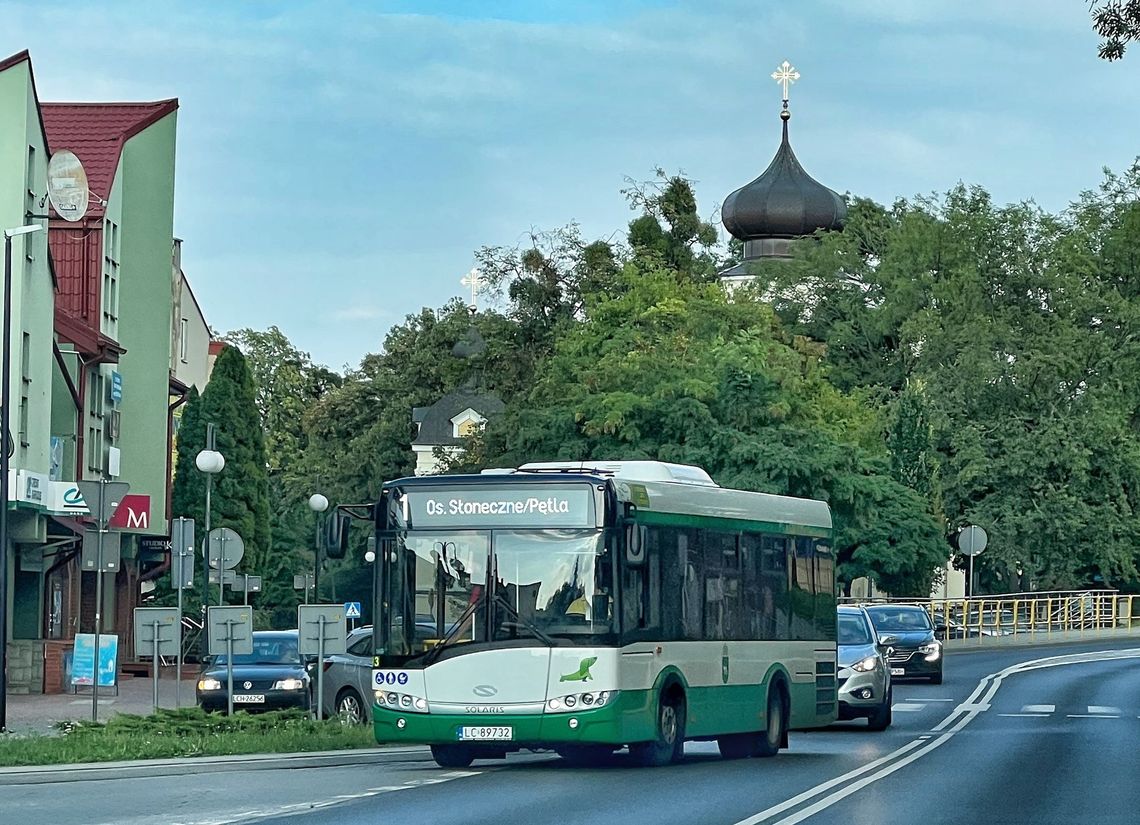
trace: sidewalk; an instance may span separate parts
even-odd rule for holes
[[[56,722],[72,720],[92,720],[92,694],[89,688],[84,688],[81,692],[43,695],[7,695],[7,728],[13,733],[51,733]],[[114,688],[100,688],[98,699],[98,721],[105,721],[117,713],[147,715],[153,711],[153,681],[149,678],[121,677],[117,696]],[[159,707],[173,709],[175,705],[175,681],[173,672],[164,672],[159,681]],[[184,676],[181,683],[181,707],[195,707],[195,677]]]

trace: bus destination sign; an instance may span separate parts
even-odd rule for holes
[[[589,486],[503,486],[492,489],[458,489],[426,491],[411,490],[404,492],[412,528],[501,526],[542,528],[553,527],[594,527],[591,490]]]

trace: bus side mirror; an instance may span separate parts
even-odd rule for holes
[[[629,521],[625,528],[625,551],[627,564],[631,567],[641,566],[645,563],[646,541],[646,535],[647,531],[645,527]]]
[[[347,552],[349,544],[349,529],[351,522],[351,517],[344,513],[336,511],[326,520],[324,540],[325,546],[325,554],[328,558],[337,559],[343,559]]]

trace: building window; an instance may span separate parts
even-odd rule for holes
[[[179,347],[180,359],[183,363],[187,363],[187,359],[188,345],[187,341],[188,321],[185,317],[180,319],[179,340]]]
[[[120,266],[120,229],[117,224],[110,220],[105,220],[103,241],[104,249],[102,305],[103,331],[107,334],[113,336],[117,335],[119,270]]]
[[[35,187],[36,175],[36,150],[34,146],[28,146],[28,159],[26,171],[26,207],[27,211],[32,212],[36,211],[36,197],[37,195]]]

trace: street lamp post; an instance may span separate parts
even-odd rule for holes
[[[207,424],[207,447],[198,453],[195,459],[195,463],[198,470],[206,474],[204,578],[203,583],[203,621],[205,621],[205,609],[208,605],[209,601],[208,593],[210,536],[211,524],[211,504],[212,482],[213,477],[224,469],[225,463],[224,456],[214,448],[214,424]],[[219,562],[219,604],[224,586],[222,578],[223,568]]]
[[[320,513],[325,512],[329,506],[329,501],[323,494],[315,493],[308,500],[308,507],[314,512],[316,521],[315,536],[315,558],[313,582],[314,596],[314,602],[320,605],[319,592],[319,577],[322,560],[322,547],[320,517]]]
[[[17,228],[3,230],[4,244],[3,328],[1,345],[3,350],[2,359],[0,398],[0,732],[6,732],[7,688],[7,639],[8,635],[7,618],[8,586],[8,514],[10,457],[14,446],[10,431],[10,399],[12,287],[12,238],[44,229],[39,225],[26,225]]]

